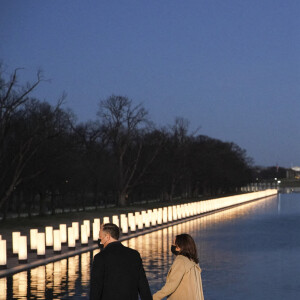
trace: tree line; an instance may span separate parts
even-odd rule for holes
[[[212,196],[235,192],[240,187],[252,181],[253,177],[252,162],[244,150],[234,143],[226,142],[196,133],[190,133],[188,119],[176,118],[173,124],[158,128],[150,119],[147,111],[142,104],[134,104],[132,100],[123,96],[113,95],[99,102],[99,109],[94,120],[78,123],[72,111],[63,108],[64,97],[58,100],[56,106],[35,98],[30,95],[44,79],[39,71],[35,82],[19,86],[18,77],[21,70],[17,69],[6,79],[0,71],[0,207],[3,218],[9,212],[19,212],[26,211],[30,214],[36,208],[41,215],[47,210],[54,212],[56,208],[82,208],[90,205],[95,206],[113,204],[125,206],[133,202],[152,199],[163,201],[174,201],[177,197],[184,198],[198,197],[199,195]]]

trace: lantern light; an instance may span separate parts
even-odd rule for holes
[[[79,240],[79,223],[77,222],[72,222],[73,232],[74,237],[75,241]]]
[[[93,228],[93,241],[96,242],[98,241],[100,228],[100,223],[96,222],[94,222],[92,226]]]
[[[20,236],[19,239],[19,248],[18,257],[19,263],[27,263],[27,236]]]
[[[146,213],[144,217],[145,223],[145,228],[149,228],[151,226],[150,223],[150,217],[148,213]]]
[[[168,221],[168,211],[167,207],[164,207],[163,210],[163,223],[167,223]]]
[[[157,220],[157,224],[160,225],[162,224],[163,215],[162,212],[162,208],[159,208],[158,211]]]
[[[148,221],[146,222],[149,222],[149,227],[153,226],[152,221],[152,210],[150,209],[147,210]]]
[[[7,253],[6,244],[6,240],[2,240],[2,237],[0,240],[0,269],[6,269],[7,267]]]
[[[115,214],[112,218],[112,223],[118,226],[119,228],[119,217],[116,215]]]
[[[75,249],[76,245],[76,243],[74,231],[74,227],[72,226],[73,227],[68,227],[68,248],[71,249]]]
[[[13,253],[16,257],[17,256],[19,251],[19,240],[21,233],[19,232],[13,232],[12,235],[12,239]]]
[[[143,230],[143,224],[144,226],[142,216],[139,212],[136,212],[135,215],[136,223],[138,227],[138,230]]]
[[[45,233],[37,233],[37,254],[38,258],[45,258]]]
[[[144,225],[146,222],[146,213],[147,215],[146,211],[142,211],[141,213],[142,217],[142,221]]]
[[[37,250],[37,239],[38,229],[30,229],[30,250],[32,251]]]
[[[133,217],[134,219],[134,217],[133,213],[128,213],[127,217],[128,219],[128,223],[130,227],[131,220]]]
[[[182,217],[181,206],[179,205],[177,205],[177,218],[179,221]]]
[[[67,242],[67,225],[65,224],[61,224],[59,225],[60,235],[61,243],[64,244],[68,243]]]
[[[88,228],[86,224],[82,224],[84,225],[81,225],[81,244],[83,245],[87,245],[88,243],[88,232],[87,234]]]
[[[154,209],[153,210],[153,214],[152,219],[151,223],[152,221],[152,226],[157,226],[158,214],[158,209],[156,208]]]
[[[172,206],[170,206],[166,209],[168,209],[168,222],[170,222],[174,219],[173,218]]]
[[[54,253],[58,253],[57,254],[61,253],[61,234],[59,229],[53,231],[54,243],[53,250],[54,248]]]
[[[46,242],[46,248],[50,248],[53,247],[53,228],[52,226],[48,226],[45,228]]]
[[[120,216],[120,220],[121,220],[127,217],[126,214],[121,214]]]
[[[128,217],[128,222],[130,227],[130,231],[133,232],[137,231],[136,230],[136,225],[135,218],[132,213],[127,215],[131,215]]]
[[[86,227],[87,236],[89,239],[90,235],[90,220],[84,220],[83,223]]]
[[[122,233],[123,235],[127,235],[128,233],[128,221],[126,216],[122,217],[121,223],[121,227]]]
[[[174,205],[172,208],[173,212],[173,216],[172,217],[175,222],[177,219],[177,206]]]
[[[110,221],[109,217],[104,217],[103,220],[103,224],[111,223],[110,222]]]

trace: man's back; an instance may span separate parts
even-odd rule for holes
[[[111,243],[104,249],[94,257],[91,280],[91,300],[137,300],[139,292],[142,300],[151,300],[152,298],[149,286],[145,274],[140,256],[138,252],[124,246],[119,242]]]

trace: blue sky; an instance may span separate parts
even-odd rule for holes
[[[2,0],[0,24],[0,57],[8,75],[15,67],[25,67],[20,73],[20,79],[33,82],[37,68],[42,68],[46,77],[52,81],[42,83],[34,95],[53,104],[64,91],[68,94],[66,106],[74,111],[80,121],[95,119],[99,101],[113,94],[123,95],[130,98],[136,103],[142,103],[155,123],[161,125],[171,124],[177,116],[189,119],[191,130],[200,127],[199,133],[223,140],[234,142],[247,151],[257,165],[269,166],[278,164],[285,167],[300,165],[300,1],[296,0],[253,0],[159,1],[153,0],[121,1],[78,1]]]

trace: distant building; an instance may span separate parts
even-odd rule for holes
[[[300,167],[294,167],[290,169],[287,169],[287,173],[286,177],[289,179],[300,179]]]

